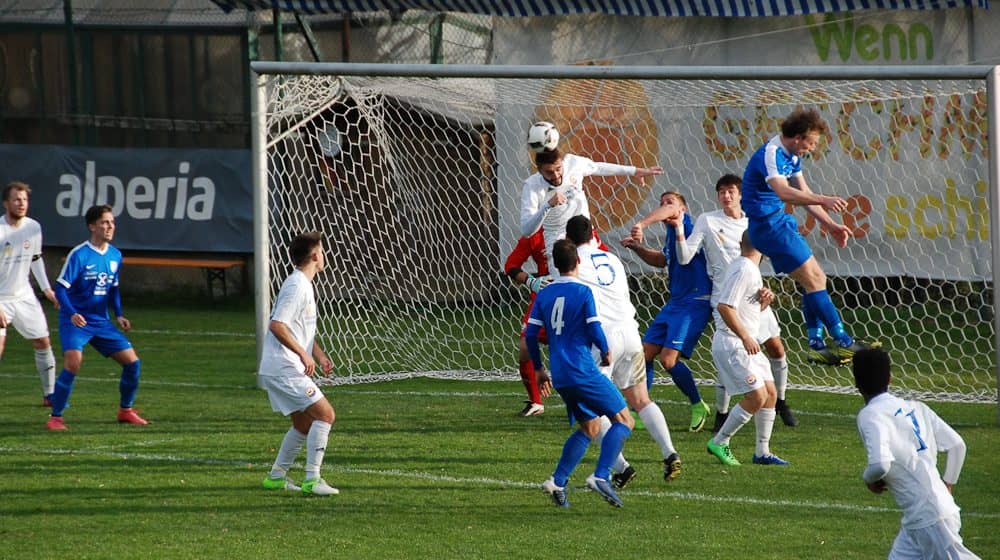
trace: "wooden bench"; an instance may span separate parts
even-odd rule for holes
[[[218,280],[221,284],[223,297],[227,296],[226,271],[235,267],[244,267],[244,281],[246,277],[246,269],[247,261],[242,258],[221,258],[217,259],[205,258],[192,258],[180,256],[135,256],[123,255],[123,265],[140,266],[202,268],[206,271],[207,286],[210,297],[214,297],[214,283]]]

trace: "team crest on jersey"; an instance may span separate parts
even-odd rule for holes
[[[112,273],[116,273],[118,266],[118,261],[110,261],[109,266]]]
[[[757,380],[755,374],[751,374],[746,377],[745,382],[748,386],[752,386],[756,384]]]
[[[28,249],[30,249],[31,245],[31,244],[30,240],[25,240],[23,244],[23,248],[27,250]]]
[[[310,398],[314,396],[316,393],[316,387],[312,386],[308,388],[307,388],[305,392],[306,396]]]

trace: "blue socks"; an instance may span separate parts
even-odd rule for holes
[[[646,378],[647,392],[651,391],[654,380],[654,361],[645,361],[646,374]]]
[[[816,349],[822,349],[825,345],[825,335],[823,323],[810,306],[806,304],[805,292],[800,287],[800,294],[802,297],[802,303],[801,308],[805,323],[806,331],[810,347]]]
[[[137,360],[127,365],[123,366],[119,387],[120,391],[120,408],[131,408],[133,404],[138,388],[140,373],[140,361]]]
[[[693,373],[687,365],[678,360],[673,367],[668,372],[674,382],[685,396],[687,396],[692,404],[700,402],[701,398],[694,380]]]
[[[810,314],[819,319],[822,324],[826,326],[830,333],[840,346],[849,346],[853,344],[853,340],[846,331],[839,314],[831,299],[827,290],[821,290],[803,295],[803,307],[808,329],[813,326],[809,324]],[[810,346],[818,349],[823,347],[821,338],[819,339],[820,347],[816,347],[810,330]]]
[[[553,479],[556,485],[561,487],[565,487],[569,477],[584,455],[591,441],[582,431],[576,430],[569,436],[564,445],[563,450],[554,473],[553,474]],[[602,458],[607,445],[607,438],[602,447]],[[618,453],[616,451],[614,457],[617,457]],[[610,429],[606,437],[610,434]]]
[[[50,398],[52,405],[51,416],[62,416],[63,412],[68,405],[69,398],[76,376],[65,369],[62,369],[55,382],[54,390]]]
[[[610,472],[618,456],[622,451],[625,441],[629,438],[631,431],[627,426],[619,422],[614,422],[609,429],[602,440],[600,453],[595,471],[595,477],[610,481]]]

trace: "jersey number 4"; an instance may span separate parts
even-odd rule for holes
[[[554,300],[550,318],[550,325],[555,335],[561,335],[562,329],[564,325],[563,317],[565,302],[565,297],[560,296]]]
[[[911,410],[904,415],[909,417],[912,423],[913,431],[917,441],[917,452],[927,449],[928,448],[921,435],[921,429],[914,411]],[[903,415],[903,411],[900,407],[895,413],[894,416],[898,416]]]

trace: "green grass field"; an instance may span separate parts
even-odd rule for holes
[[[326,456],[325,477],[342,492],[331,498],[308,498],[288,492],[266,492],[259,487],[288,423],[271,411],[265,393],[256,389],[252,311],[235,305],[209,311],[177,311],[176,306],[142,307],[127,299],[125,308],[136,329],[131,336],[144,365],[137,406],[153,423],[143,429],[114,423],[119,368],[88,349],[66,418],[70,432],[47,433],[29,344],[12,334],[0,370],[0,472],[4,480],[0,510],[0,558],[274,558],[287,557],[356,558],[726,558],[884,558],[900,523],[892,497],[868,493],[860,479],[865,459],[853,420],[861,398],[792,390],[788,397],[803,422],[798,429],[776,426],[771,445],[793,466],[724,468],[703,451],[708,434],[685,432],[688,410],[674,386],[656,386],[653,394],[665,411],[684,464],[683,476],[668,485],[662,481],[658,452],[645,431],[637,430],[625,448],[640,477],[622,493],[626,508],[614,510],[588,491],[573,490],[568,511],[555,509],[537,487],[550,474],[568,432],[562,405],[550,398],[546,415],[528,419],[516,417],[523,396],[519,384],[421,379],[327,388],[338,415]],[[970,452],[955,495],[963,511],[963,533],[967,546],[984,558],[1000,558],[1000,479],[993,454],[1000,444],[996,404],[930,404],[965,437]],[[751,424],[733,440],[736,456],[748,463],[753,449]],[[592,448],[570,483],[581,486],[597,455]],[[793,383],[798,357],[791,355]],[[301,479],[301,457],[293,475]],[[711,403],[711,387],[702,390]]]

